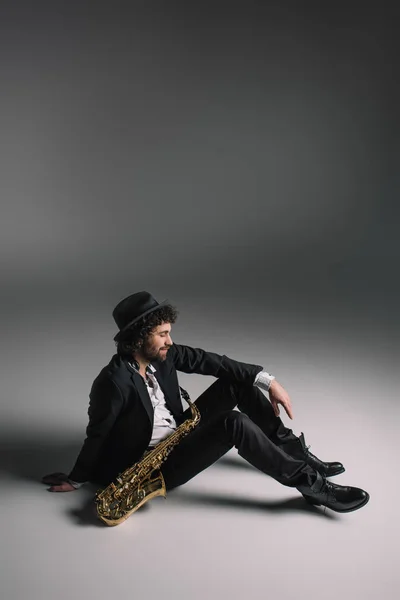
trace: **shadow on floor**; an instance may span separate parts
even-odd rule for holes
[[[50,433],[47,431],[31,433],[23,430],[19,431],[4,428],[0,432],[0,442],[1,470],[15,478],[38,481],[46,474],[53,472],[69,472],[73,465],[80,450],[83,440],[77,436],[72,435],[67,438],[65,432]]]
[[[181,488],[170,491],[168,499],[170,503],[177,506],[184,504],[218,507],[232,509],[259,511],[272,513],[293,512],[297,512],[310,513],[330,519],[339,519],[337,514],[330,512],[325,512],[325,508],[312,506],[300,496],[292,498],[272,501],[270,500],[257,500],[246,498],[235,498],[212,493],[185,491]],[[297,493],[295,489],[293,493]]]

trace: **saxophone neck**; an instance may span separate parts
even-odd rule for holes
[[[188,393],[185,389],[180,386],[179,385],[180,392],[183,399],[189,404],[191,404],[191,402],[190,397]]]

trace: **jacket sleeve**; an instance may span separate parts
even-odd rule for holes
[[[253,384],[256,376],[259,372],[263,370],[262,366],[237,361],[225,355],[221,355],[198,348],[193,348],[189,346],[176,344],[174,343],[170,348],[169,353],[176,369],[186,373],[193,373],[205,375],[210,375],[219,378],[226,378],[244,383]]]
[[[90,394],[90,399],[88,411],[89,421],[86,430],[86,438],[73,468],[69,475],[70,479],[76,482],[83,482],[89,480],[93,474],[93,470],[97,462],[101,448],[123,407],[123,399],[120,390],[113,380],[105,378],[94,382]]]

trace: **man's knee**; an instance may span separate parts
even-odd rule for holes
[[[225,411],[224,415],[225,421],[228,426],[242,427],[246,427],[250,420],[251,420],[248,415],[239,411],[235,410]]]
[[[226,411],[224,415],[224,424],[225,434],[228,442],[237,447],[252,428],[252,423],[250,417],[246,414],[236,410]]]

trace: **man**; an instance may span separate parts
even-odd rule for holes
[[[91,388],[86,438],[70,475],[55,473],[43,477],[42,481],[50,486],[52,492],[73,491],[89,480],[107,486],[120,473],[141,459],[144,453],[172,433],[191,413],[183,410],[176,371],[214,376],[218,379],[195,401],[201,413],[201,421],[171,452],[161,468],[167,490],[180,486],[216,461],[235,445],[242,458],[284,485],[297,488],[310,503],[328,507],[337,512],[349,512],[365,506],[370,496],[362,489],[333,484],[326,478],[344,472],[343,464],[336,462],[323,462],[307,450],[303,433],[299,438],[281,421],[279,405],[293,418],[291,403],[288,393],[263,367],[237,361],[230,358],[200,349],[172,343],[171,326],[176,320],[178,311],[165,300],[159,304],[149,292],[142,291],[123,299],[112,312],[119,330],[114,339],[117,344],[117,352],[96,378]],[[268,391],[269,399],[260,390]]]

